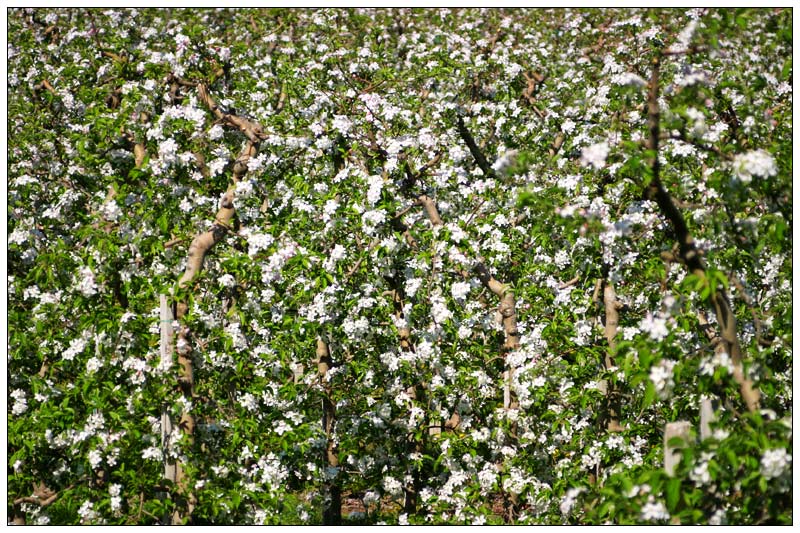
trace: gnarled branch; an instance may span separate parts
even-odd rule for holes
[[[657,56],[653,61],[648,98],[648,126],[649,130],[648,149],[654,154],[650,163],[652,171],[652,177],[646,192],[647,198],[656,202],[661,212],[672,224],[677,241],[679,258],[690,273],[702,279],[706,279],[706,268],[692,236],[681,213],[676,206],[660,179],[660,167],[658,155],[660,134],[660,115],[658,101],[660,60]],[[760,393],[753,385],[752,381],[744,374],[742,350],[737,337],[735,316],[723,288],[718,286],[710,297],[711,304],[721,329],[721,338],[727,352],[731,357],[734,368],[734,378],[739,385],[742,397],[751,413],[759,408]]]

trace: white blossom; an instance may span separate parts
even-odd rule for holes
[[[577,497],[586,489],[578,487],[580,488],[572,488],[568,489],[565,495],[562,499],[559,508],[562,514],[566,516],[569,515],[573,507],[577,500]]]
[[[240,405],[249,411],[254,412],[258,410],[258,404],[257,400],[254,395],[248,392],[240,396],[239,403]]]
[[[777,166],[772,156],[766,151],[760,149],[735,156],[733,163],[733,170],[735,175],[741,182],[746,184],[751,182],[754,177],[768,177],[777,175]]]
[[[224,134],[224,130],[221,125],[216,124],[208,131],[209,138],[212,140],[217,140],[221,138]]]
[[[489,491],[492,489],[498,478],[497,467],[491,463],[487,462],[478,474],[478,480],[482,490],[485,491]]]
[[[565,268],[571,261],[568,253],[565,250],[561,249],[554,254],[554,261],[557,267],[561,269]]]
[[[645,318],[641,321],[639,326],[642,331],[648,333],[653,340],[660,341],[664,339],[669,333],[669,332],[666,326],[666,318],[655,316],[650,313],[648,313]]]
[[[260,251],[268,249],[270,245],[275,241],[271,234],[256,233],[250,235],[247,237],[248,247],[248,254],[251,258],[260,252]]]
[[[367,192],[367,202],[371,205],[375,205],[381,197],[381,193],[383,186],[383,178],[379,175],[372,175],[367,178],[369,188]]]
[[[102,463],[102,455],[100,451],[95,449],[90,451],[88,455],[88,458],[92,469],[97,469]]]
[[[230,274],[226,273],[219,277],[218,281],[220,285],[227,288],[233,288],[236,284],[236,279]]]
[[[342,115],[335,115],[332,123],[332,127],[337,130],[343,135],[346,135],[353,126],[353,123],[346,116]]]
[[[100,211],[102,217],[106,220],[112,222],[116,222],[122,215],[122,210],[114,200],[109,200],[102,205]]]
[[[91,357],[87,362],[86,367],[86,371],[90,374],[94,373],[101,368],[102,368],[103,364],[101,360],[96,357]]]
[[[673,378],[673,370],[677,362],[666,359],[662,359],[658,364],[651,367],[649,376],[655,387],[658,397],[663,400],[669,398],[675,385]]]
[[[380,209],[367,211],[362,215],[362,225],[364,232],[370,235],[374,235],[377,227],[386,221],[386,215],[385,211]]]
[[[158,152],[159,158],[166,165],[174,164],[178,160],[177,155],[177,151],[179,147],[177,143],[174,139],[170,138],[163,141],[159,144]]]
[[[451,295],[456,301],[463,302],[466,298],[469,293],[471,286],[468,282],[454,282],[451,287]]]
[[[143,459],[152,459],[156,461],[162,461],[163,457],[161,449],[153,446],[143,449],[142,456]]]
[[[734,370],[732,360],[727,352],[717,352],[715,351],[713,356],[709,358],[705,358],[700,362],[700,375],[713,375],[716,368],[721,367],[726,369],[729,374],[732,374]]]
[[[711,525],[723,525],[727,524],[726,509],[717,509],[714,513],[709,519],[708,524]]]
[[[112,511],[118,511],[121,507],[121,493],[122,485],[118,484],[111,484],[109,488],[109,495],[111,496],[110,500],[110,504]]]
[[[597,143],[587,147],[582,150],[581,159],[581,165],[588,166],[590,165],[596,169],[599,169],[603,167],[609,154],[609,145],[606,141]]]
[[[612,83],[623,86],[641,87],[645,87],[647,85],[647,81],[643,78],[637,74],[631,72],[622,73],[614,74],[611,78]]]
[[[772,479],[780,477],[791,468],[792,457],[784,448],[765,450],[761,457],[760,466],[760,473],[767,479]]]
[[[394,496],[399,496],[402,492],[402,484],[397,479],[392,476],[387,475],[384,478],[382,483],[385,490],[390,494]]]
[[[648,502],[642,506],[641,513],[641,520],[650,522],[668,520],[670,517],[665,505],[661,501],[656,502],[652,496],[651,496]]]
[[[19,389],[15,389],[11,394],[11,396],[16,401],[12,407],[12,414],[16,416],[23,414],[28,410],[27,401],[25,392]]]
[[[93,508],[93,503],[88,500],[82,504],[78,510],[78,513],[81,518],[81,522],[91,522],[97,518],[97,514]]]
[[[95,280],[94,274],[88,266],[80,269],[77,279],[77,285],[76,290],[88,298],[94,295],[98,292],[98,286]]]
[[[62,353],[62,359],[70,361],[76,358],[74,357],[83,351],[87,345],[87,340],[83,338],[78,338],[72,340],[67,350]]]

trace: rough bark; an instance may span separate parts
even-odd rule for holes
[[[331,397],[332,389],[327,375],[332,366],[332,360],[328,346],[322,339],[318,338],[316,346],[317,365],[320,382],[323,392],[323,412],[322,423],[326,437],[325,460],[327,467],[338,470],[339,463],[335,438],[335,430],[336,416],[335,405]],[[323,511],[323,521],[325,525],[341,525],[341,487],[335,478],[325,481],[326,498]]]
[[[505,361],[508,354],[518,349],[520,345],[520,335],[517,328],[516,309],[515,297],[510,287],[494,278],[486,266],[480,261],[473,266],[482,284],[500,299],[499,314],[501,315],[505,338],[503,348]],[[513,409],[516,403],[513,399],[512,388],[513,370],[507,362],[504,374],[504,409]]]
[[[138,141],[140,142],[135,143],[133,148],[134,156],[135,168],[141,168],[144,162],[146,155],[146,150],[145,145],[143,141]],[[139,117],[139,121],[143,123],[147,122],[150,119],[146,113],[140,113]]]
[[[197,85],[199,97],[219,120],[238,129],[247,136],[251,143],[257,143],[267,137],[261,125],[254,121],[246,118],[223,111],[209,93],[205,85],[201,83]]]
[[[513,370],[507,363],[508,354],[519,348],[520,335],[517,328],[515,298],[511,287],[495,279],[482,261],[477,261],[473,267],[479,279],[484,286],[496,295],[500,302],[499,307],[505,338],[503,349],[505,363],[504,378],[504,409],[510,409],[516,406],[512,392]],[[475,141],[460,115],[457,119],[457,125],[460,135],[467,146],[476,163],[482,170],[487,177],[496,177],[495,173],[482,151]]]
[[[615,367],[614,356],[616,352],[616,337],[619,321],[619,310],[623,307],[617,299],[613,284],[607,280],[603,280],[603,298],[605,313],[605,321],[604,334],[608,343],[608,350],[605,356],[604,363],[607,371]],[[606,403],[607,429],[615,433],[624,429],[620,423],[621,398],[619,390],[615,385],[606,383]]]
[[[250,141],[234,164],[232,180],[233,184],[228,188],[221,201],[211,229],[195,237],[189,247],[186,268],[179,280],[174,317],[179,322],[177,347],[178,375],[178,385],[185,400],[190,403],[195,396],[193,367],[191,330],[182,322],[188,311],[188,291],[202,269],[205,258],[214,245],[221,241],[230,229],[232,220],[235,213],[234,202],[235,185],[247,171],[247,161],[258,153],[258,142],[263,136],[263,128],[255,122],[222,112],[203,84],[197,84],[199,97],[224,124],[235,127],[244,133]],[[176,482],[180,504],[173,515],[173,522],[181,523],[190,518],[196,503],[196,498],[185,472],[185,466],[179,461],[176,465]],[[196,422],[192,413],[185,409],[181,415],[178,426],[188,445],[193,445]]]

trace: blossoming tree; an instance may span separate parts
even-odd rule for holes
[[[792,10],[628,10],[324,9],[306,10],[10,9],[8,15],[8,521],[17,523],[400,524],[791,523],[792,277]],[[664,439],[665,424],[685,421],[685,439]],[[666,471],[664,450],[677,458]]]

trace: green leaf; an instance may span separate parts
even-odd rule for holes
[[[531,206],[535,204],[535,196],[532,192],[524,191],[519,194],[517,205],[519,207],[524,207]]]
[[[677,478],[673,478],[668,481],[665,488],[666,494],[666,501],[667,507],[670,513],[675,513],[678,504],[680,500],[681,490],[681,479]]]
[[[644,396],[642,404],[642,409],[646,409],[652,405],[657,396],[655,387],[652,381],[648,381],[646,385]]]
[[[784,62],[781,73],[783,79],[787,79],[791,78],[792,71],[793,69],[792,58],[790,57]]]

